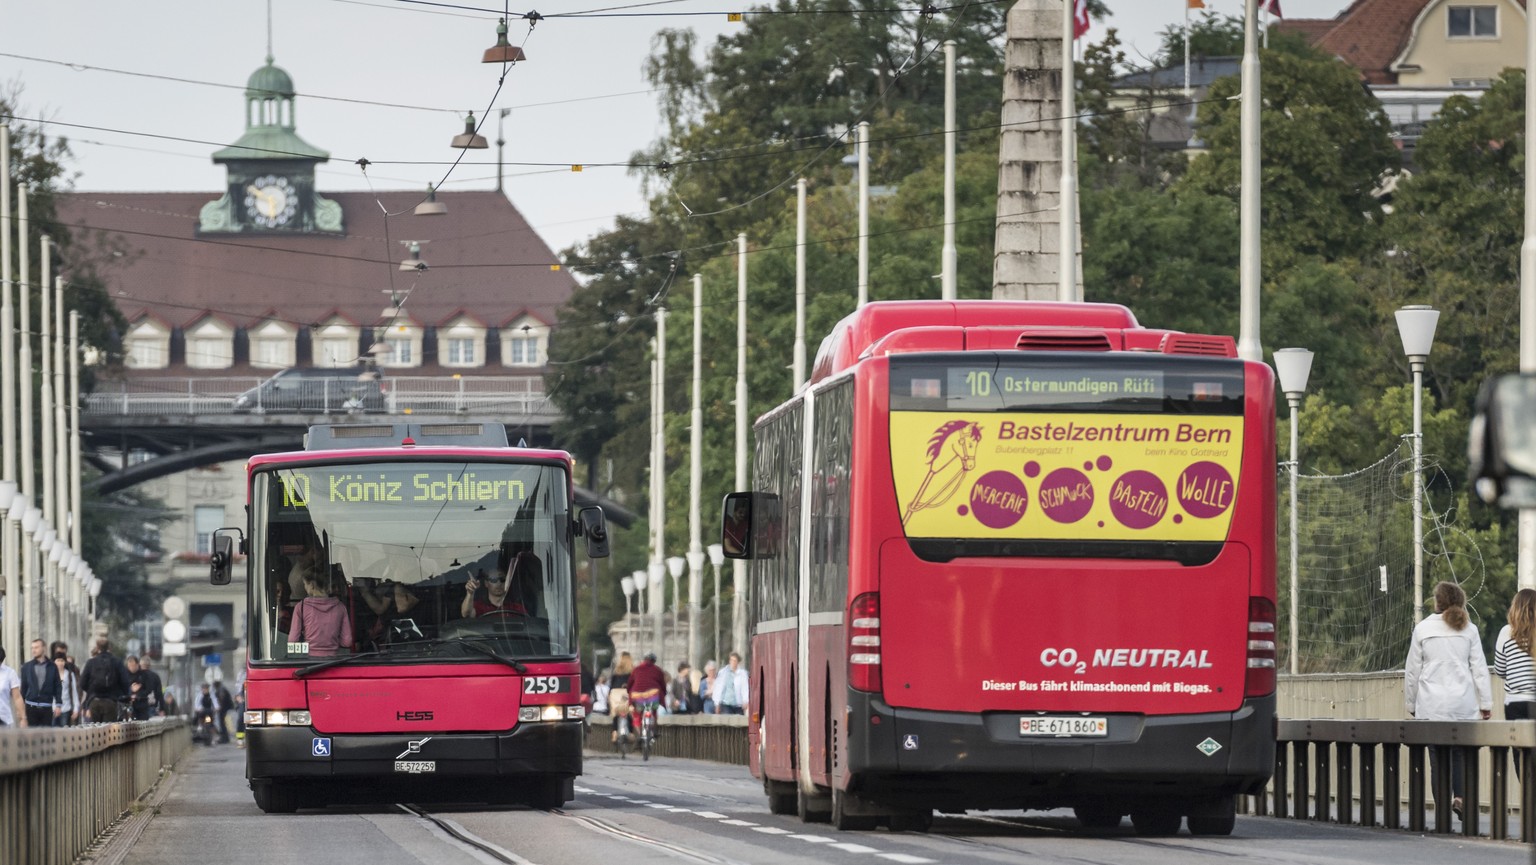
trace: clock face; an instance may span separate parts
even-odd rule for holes
[[[266,228],[280,228],[289,224],[297,214],[298,204],[297,192],[287,177],[276,175],[263,175],[252,180],[245,189],[244,208],[248,219],[252,224]]]

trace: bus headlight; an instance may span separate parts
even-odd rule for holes
[[[307,710],[249,710],[244,712],[244,718],[246,726],[311,726],[311,713]]]
[[[548,705],[546,706],[526,706],[519,708],[518,722],[560,721],[567,718],[578,719],[584,716],[579,713],[583,707],[579,706]]]

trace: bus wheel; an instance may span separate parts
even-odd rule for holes
[[[1187,816],[1188,827],[1192,835],[1200,836],[1228,836],[1234,831],[1236,814],[1235,797],[1229,795],[1195,803]]]
[[[1183,817],[1178,811],[1167,808],[1146,808],[1132,811],[1131,820],[1137,834],[1142,836],[1161,837],[1177,835]]]
[[[540,810],[552,810],[562,807],[567,800],[564,778],[538,778],[530,784],[525,793],[527,804],[532,808]]]
[[[888,818],[888,825],[891,832],[906,832],[927,833],[932,828],[933,811],[925,809],[894,815]]]
[[[835,829],[842,831],[868,831],[876,828],[879,818],[871,816],[854,815],[847,813],[848,806],[857,799],[856,794],[834,789],[832,793],[832,808],[830,820]]]
[[[1102,802],[1080,804],[1074,807],[1076,818],[1082,827],[1095,830],[1105,830],[1119,828],[1124,815],[1118,808],[1112,807]]]
[[[296,812],[299,805],[299,791],[288,785],[271,782],[261,782],[252,787],[256,805],[266,814],[287,814]]]
[[[797,797],[796,802],[798,815],[803,822],[810,823],[826,823],[830,821],[831,815],[830,801],[825,797],[809,795],[797,790]]]

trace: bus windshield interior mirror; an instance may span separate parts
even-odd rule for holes
[[[580,529],[586,540],[586,551],[589,558],[600,558],[609,556],[609,542],[604,513],[601,507],[592,506],[583,508],[579,512]]]
[[[1479,497],[1507,508],[1536,508],[1536,374],[1508,374],[1489,379],[1482,387],[1469,433],[1469,473]]]
[[[726,495],[723,506],[723,518],[721,538],[724,555],[732,559],[748,559],[752,557],[753,524],[753,494],[749,492],[733,492]]]
[[[229,585],[232,579],[235,540],[241,534],[239,529],[227,528],[217,530],[214,534],[210,559],[210,584],[215,585]]]

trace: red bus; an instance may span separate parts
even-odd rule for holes
[[[1105,304],[913,301],[870,304],[843,320],[823,342],[807,387],[756,422],[753,489],[727,495],[723,539],[729,556],[750,559],[751,768],[763,781],[771,810],[851,828],[927,829],[935,810],[1072,808],[1086,828],[1116,827],[1127,814],[1144,835],[1172,835],[1186,818],[1194,834],[1230,834],[1237,795],[1258,792],[1273,772],[1275,749],[1275,419],[1272,374],[1266,365],[1236,359],[1233,339],[1143,328],[1125,307]]]
[[[310,427],[304,451],[255,456],[248,463],[248,525],[216,532],[211,581],[229,584],[236,548],[245,553],[248,580],[246,737],[247,774],[257,805],[269,814],[338,802],[387,800],[398,793],[419,800],[523,801],[540,808],[557,807],[573,797],[573,779],[582,772],[583,729],[574,580],[574,538],[584,536],[588,556],[607,556],[606,524],[599,507],[575,508],[570,456],[562,451],[509,447],[501,424],[471,423],[385,423]]]

